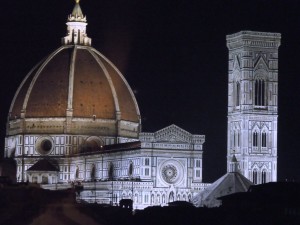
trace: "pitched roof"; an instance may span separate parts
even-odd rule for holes
[[[28,169],[27,171],[59,171],[59,169],[57,168],[51,163],[47,160],[45,159],[41,159]]]
[[[242,192],[246,192],[251,185],[253,185],[251,181],[238,172],[231,172],[226,174],[213,183],[194,197],[193,202],[195,206],[200,207],[206,206],[207,207],[217,207],[221,205],[221,200],[218,200],[219,197],[228,195],[233,193]]]

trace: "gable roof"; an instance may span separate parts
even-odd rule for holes
[[[45,159],[41,159],[28,169],[27,171],[59,171],[59,169],[57,168],[51,163],[47,160]]]

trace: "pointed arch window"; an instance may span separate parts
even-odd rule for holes
[[[267,135],[265,131],[263,131],[262,136],[261,140],[262,138],[262,145],[260,146],[265,147],[267,147]]]
[[[240,147],[240,137],[241,139],[240,134],[240,130],[235,130],[233,133],[233,147]]]
[[[253,136],[252,140],[253,138],[253,147],[258,147],[258,135],[257,131],[254,131]]]
[[[262,183],[266,183],[267,181],[267,174],[266,170],[263,170],[262,173]]]
[[[256,107],[257,106],[264,106],[266,105],[265,92],[265,81],[262,79],[256,79],[255,82],[255,96],[254,98]]]
[[[256,169],[253,170],[253,175],[252,179],[254,184],[257,184],[258,182],[258,174]]]
[[[238,129],[237,134],[237,147],[240,147],[240,131]]]
[[[236,94],[235,92],[236,97],[235,100],[236,100],[235,104],[236,106],[240,106],[240,82],[236,82]]]

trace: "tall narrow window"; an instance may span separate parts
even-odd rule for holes
[[[198,158],[196,161],[196,167],[199,168],[201,167],[201,162]]]
[[[236,131],[234,131],[233,134],[233,147],[236,147]]]
[[[262,133],[262,147],[267,147],[267,135],[265,131]]]
[[[261,79],[257,79],[256,81],[255,79],[255,105],[259,106],[263,106],[267,105],[264,103],[266,103],[265,98],[265,81]]]
[[[150,165],[149,160],[149,158],[145,158],[145,165],[148,166]]]
[[[114,166],[112,162],[109,163],[108,172],[108,176],[109,180],[113,180],[114,176]]]
[[[76,167],[75,175],[75,179],[78,179],[79,177],[79,169],[80,168]]]
[[[237,147],[240,147],[240,140],[241,136],[240,138],[241,134],[239,130],[237,133]]]
[[[264,169],[262,172],[262,183],[266,183],[266,177],[267,179],[266,175],[266,171]]]
[[[256,184],[257,184],[257,177],[258,179],[257,175],[257,171],[255,168],[253,171],[253,183]]]
[[[236,84],[236,106],[239,106],[240,104],[240,84],[238,81]]]
[[[90,174],[92,182],[94,180],[95,180],[96,171],[95,170],[95,165],[92,165],[91,174]]]
[[[257,147],[258,145],[258,134],[256,130],[253,134],[253,147]]]

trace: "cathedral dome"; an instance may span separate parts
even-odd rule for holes
[[[83,14],[77,1],[72,13],[68,18],[68,35],[62,39],[63,45],[52,53],[39,63],[30,71],[22,82],[15,95],[9,111],[8,122],[8,135],[20,133],[74,133],[100,135],[109,135],[131,137],[136,137],[140,129],[140,112],[134,95],[130,87],[125,79],[118,69],[103,55],[91,46],[91,39],[86,36],[86,18]]]

